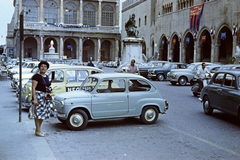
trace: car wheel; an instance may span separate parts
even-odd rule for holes
[[[63,120],[58,118],[58,120],[62,123],[66,124],[66,120]]]
[[[157,78],[158,78],[159,81],[163,81],[165,79],[163,74],[158,74]]]
[[[145,107],[142,111],[141,115],[140,116],[140,121],[141,119],[142,123],[147,124],[151,124],[155,123],[158,118],[158,109],[157,111],[156,107]]]
[[[76,110],[74,110],[71,112],[70,113],[66,122],[66,123],[69,129],[70,128],[72,130],[79,130],[77,131],[83,130],[86,126],[88,122],[88,117],[86,113],[87,112],[82,111],[84,110],[78,109]]]
[[[187,80],[186,77],[180,77],[178,81],[179,85],[182,86],[186,85],[187,84]]]
[[[170,82],[172,85],[176,85],[176,83],[177,82],[174,81]]]
[[[204,96],[203,103],[203,109],[205,113],[205,114],[210,115],[213,113],[213,108],[211,108],[210,102],[208,96]]]

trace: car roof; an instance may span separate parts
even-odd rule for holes
[[[77,66],[69,65],[62,64],[58,65],[54,65],[49,67],[49,70],[54,69],[85,69],[94,70],[98,70],[103,71],[100,69],[95,67],[87,66]]]
[[[219,70],[215,73],[230,73],[236,75],[240,75],[240,69],[227,69],[225,70]]]
[[[100,79],[107,78],[135,78],[140,79],[138,78],[144,79],[148,80],[147,79],[141,76],[136,74],[126,73],[99,73],[97,74],[93,74],[88,77],[95,77]]]

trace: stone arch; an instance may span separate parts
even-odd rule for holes
[[[94,56],[95,50],[95,45],[93,40],[87,39],[83,42],[83,52],[82,61],[84,62],[88,62],[91,56],[92,58],[92,60],[95,61],[97,60],[93,58],[96,56]]]
[[[170,47],[171,45],[170,54],[170,58],[172,59],[169,59],[173,62],[179,62],[180,55],[179,42],[179,38],[177,33],[175,32],[174,32],[171,37],[170,40]]]
[[[188,31],[187,29],[183,35],[182,44],[183,45],[182,48],[182,58],[183,62],[188,63],[193,63],[194,61],[194,40],[193,35],[190,29]]]
[[[64,56],[68,56],[66,57],[70,59],[74,59],[78,58],[76,56],[77,49],[76,48],[76,41],[74,39],[70,38],[69,38],[65,40],[64,43]]]
[[[37,42],[36,38],[32,37],[26,37],[24,40],[24,53],[23,57],[26,58],[31,58],[36,59],[38,58],[37,51]]]
[[[218,52],[215,53],[216,55],[215,61],[217,61],[225,64],[228,63],[229,58],[232,57],[233,45],[233,41],[232,30],[229,26],[228,24],[224,23],[220,26],[216,35],[216,41],[218,49]]]
[[[159,60],[167,61],[168,55],[168,45],[167,36],[163,34],[160,39],[159,42],[160,42],[159,47],[159,52],[160,56],[159,54]]]
[[[101,44],[101,58],[100,56],[101,61],[110,61],[111,59],[111,51],[112,45],[111,41],[107,40],[104,40]]]
[[[204,27],[198,35],[197,41],[199,45],[199,52],[196,56],[196,61],[211,62],[211,42],[212,44],[211,36],[209,31],[210,30],[205,27]]]

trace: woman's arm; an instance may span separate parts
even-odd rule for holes
[[[33,105],[38,105],[38,102],[36,96],[36,87],[38,83],[36,80],[32,80],[32,93],[33,101]]]

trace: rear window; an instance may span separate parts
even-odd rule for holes
[[[129,91],[132,92],[139,92],[150,91],[151,87],[147,82],[140,80],[129,80],[128,83]]]
[[[235,76],[230,74],[226,74],[224,84],[224,86],[229,86],[227,87],[235,88],[236,81]]]

